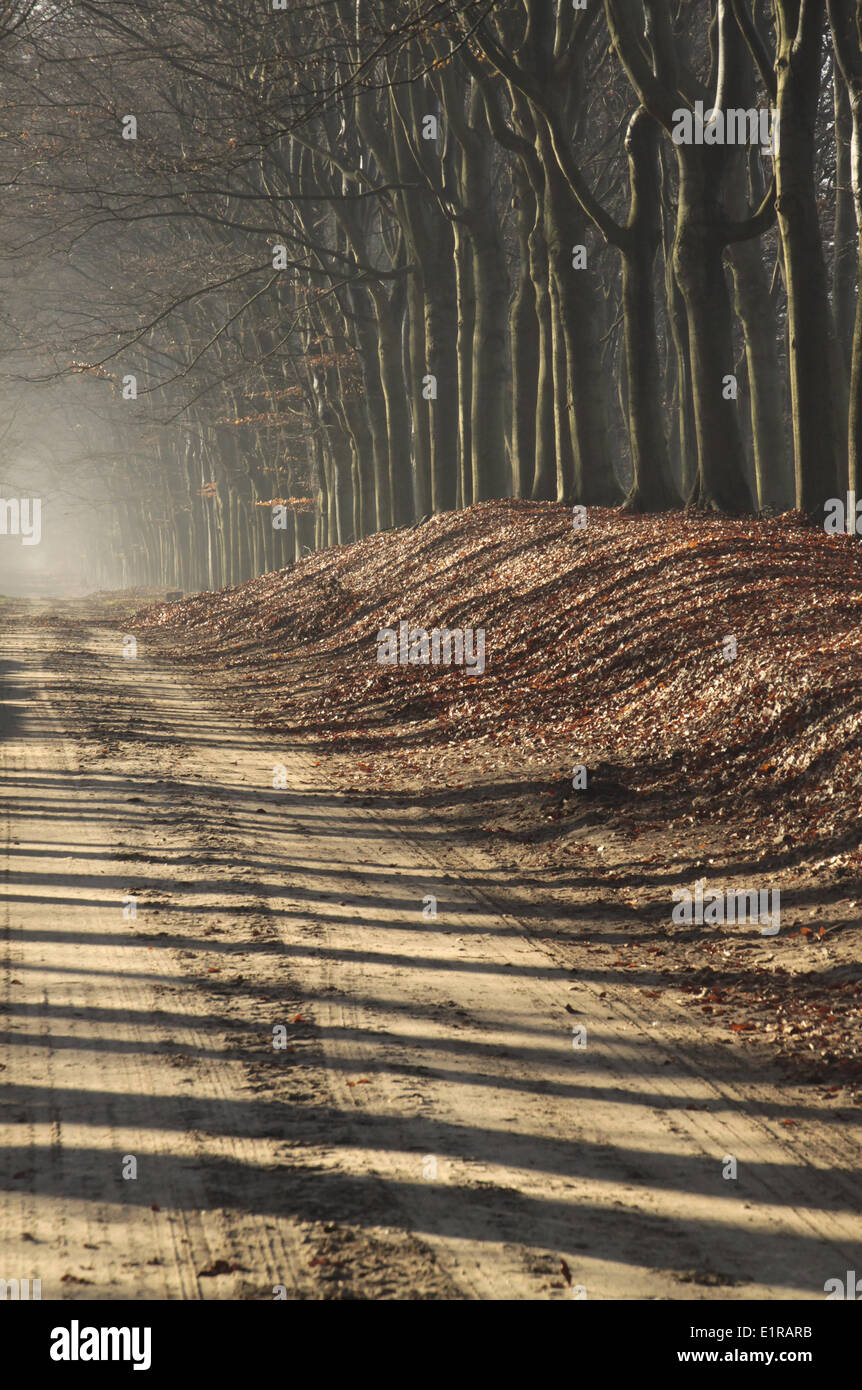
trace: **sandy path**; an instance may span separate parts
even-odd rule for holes
[[[3,724],[0,733],[2,840],[3,1030],[0,1278],[42,1278],[43,1298],[269,1298],[282,1285],[287,1297],[568,1298],[581,1286],[589,1298],[822,1298],[824,1280],[862,1266],[857,1117],[838,1121],[749,1078],[743,1058],[701,1042],[680,1009],[580,966],[573,943],[525,930],[514,902],[490,901],[467,856],[430,821],[420,832],[338,796],[313,758],[279,746],[217,707],[140,643],[137,660],[123,660],[120,634],[30,613],[9,624],[2,637]],[[738,1180],[722,1178],[725,1155],[737,1158]],[[273,1048],[273,1027],[286,1028],[287,1048]],[[573,1026],[586,1028],[586,1048],[573,1048]],[[423,915],[423,898],[437,898],[437,917]],[[287,771],[284,789],[272,788],[277,765]]]

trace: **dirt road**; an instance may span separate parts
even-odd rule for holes
[[[327,780],[326,764],[243,725],[140,641],[136,658],[124,657],[121,632],[19,604],[3,614],[0,800],[2,804],[3,1035],[0,1278],[41,1278],[43,1299],[210,1298],[822,1299],[824,1281],[862,1267],[862,1219],[857,1168],[862,1113],[835,1115],[750,1075],[746,1058],[701,1039],[672,1001],[648,998],[613,970],[598,971],[563,932],[537,932],[524,924],[502,878],[480,872],[431,820],[419,829],[342,797]]]

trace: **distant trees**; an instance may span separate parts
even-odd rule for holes
[[[318,547],[502,494],[651,511],[683,505],[737,512],[798,506],[822,518],[824,502],[858,485],[862,432],[860,133],[862,46],[852,0],[544,0],[338,0],[322,7],[249,5],[233,0],[59,0],[2,48],[0,174],[8,191],[0,216],[7,364],[30,357],[32,378],[77,372],[81,413],[98,401],[115,450],[105,474],[118,582],[160,582],[188,589],[236,582]],[[764,148],[762,112],[780,137]]]

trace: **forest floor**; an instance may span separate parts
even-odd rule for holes
[[[862,1265],[859,1145],[862,1132],[859,631],[862,573],[858,546],[787,517],[767,522],[591,515],[579,534],[566,508],[499,502],[324,553],[240,587],[130,614],[149,595],[97,596],[85,603],[2,603],[2,728],[4,1089],[0,1277],[43,1278],[43,1298],[97,1298],[291,1298],[824,1298],[824,1283]],[[377,630],[399,624],[484,628],[485,671],[377,664]],[[781,931],[765,937],[756,921],[688,926],[672,920],[674,888],[780,890]],[[575,763],[587,765],[587,788],[572,789]]]

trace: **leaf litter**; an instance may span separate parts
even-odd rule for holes
[[[144,609],[132,626],[157,632],[173,658],[217,679],[238,709],[254,723],[321,755],[345,796],[436,806],[445,787],[447,809],[521,870],[534,867],[558,904],[571,898],[574,869],[601,893],[602,917],[586,947],[601,951],[600,931],[624,948],[613,969],[633,973],[649,998],[674,988],[701,1020],[741,1046],[764,1045],[800,1080],[829,1083],[826,1095],[862,1096],[860,927],[862,763],[862,551],[854,537],[831,536],[800,514],[739,519],[687,512],[639,517],[591,507],[585,529],[576,529],[568,505],[509,500],[480,504],[303,557],[299,563],[234,587]],[[724,887],[781,887],[782,932],[766,948],[755,926],[671,927],[671,887],[698,879]],[[404,620],[413,628],[483,628],[486,645],[484,674],[453,665],[378,663],[378,633]],[[576,763],[589,770],[586,790],[571,787]]]

